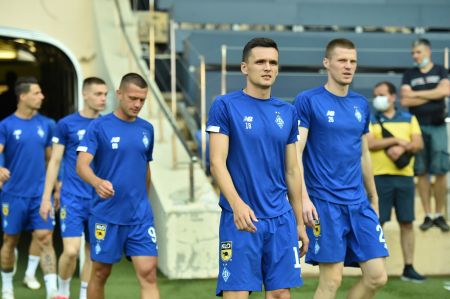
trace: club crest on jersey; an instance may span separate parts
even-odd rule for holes
[[[281,128],[279,129],[283,128],[284,124],[284,120],[281,117],[280,112],[275,112],[276,114],[275,123]]]
[[[108,225],[104,224],[96,223],[95,226],[95,236],[97,240],[104,240],[105,236],[106,236],[107,226]]]
[[[143,136],[142,141],[146,149],[147,147],[148,149],[149,143],[149,139],[146,132],[143,132]]]
[[[86,132],[86,131],[85,129],[81,129],[79,130],[78,130],[76,134],[77,134],[79,142],[80,141],[83,139]]]
[[[13,131],[13,134],[16,140],[19,140],[22,133],[22,130],[18,129],[17,129]]]
[[[41,126],[38,126],[37,135],[38,133],[39,137],[43,138],[45,134],[45,133]]]
[[[111,142],[112,149],[118,149],[120,140],[120,137],[112,137],[110,142]]]
[[[224,267],[222,273],[222,277],[225,282],[227,282],[227,281],[229,278],[231,274],[231,272],[226,268],[228,267]]]
[[[232,242],[230,241],[223,241],[225,242],[221,242],[221,248],[220,253],[222,261],[226,262],[230,260],[232,256]]]
[[[326,115],[328,119],[329,124],[330,123],[334,123],[335,111],[333,110],[328,110]]]
[[[247,129],[252,129],[253,116],[244,116],[243,122],[244,122],[246,130]]]
[[[355,111],[355,114],[354,114],[357,120],[360,122],[362,121],[362,115],[357,106],[354,107]]]
[[[9,204],[7,203],[3,203],[2,206],[2,212],[5,217],[8,216],[9,212]]]

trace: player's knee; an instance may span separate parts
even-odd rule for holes
[[[77,258],[79,253],[79,249],[73,246],[65,246],[63,252],[63,253],[67,258],[71,259],[75,259]]]
[[[366,275],[368,276],[364,277],[365,285],[369,288],[373,290],[379,289],[385,285],[386,285],[388,278],[386,271],[378,271],[378,272],[371,275]]]
[[[340,286],[341,286],[342,278],[340,275],[336,275],[332,277],[328,277],[325,279],[320,281],[320,285],[319,286],[320,288],[328,293],[336,293]]]
[[[287,289],[279,289],[281,290],[277,290],[271,291],[269,296],[266,297],[269,299],[289,299],[291,298],[290,293],[291,292]]]
[[[36,234],[37,240],[41,248],[47,248],[52,246],[52,232],[50,231],[45,231],[37,233]]]
[[[17,244],[18,239],[14,236],[9,235],[5,234],[3,236],[3,243],[2,248],[4,248],[8,250],[13,249]]]
[[[150,284],[156,284],[157,278],[157,274],[156,267],[147,267],[143,269],[140,269],[138,272],[138,276],[139,276],[141,280],[145,281],[145,283]]]
[[[111,272],[111,268],[102,267],[100,268],[96,267],[92,272],[92,278],[96,280],[104,283],[108,278],[109,277]]]

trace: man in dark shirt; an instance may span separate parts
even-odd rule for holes
[[[424,142],[424,149],[417,153],[415,163],[415,172],[418,177],[418,190],[426,216],[420,228],[425,231],[435,225],[446,233],[450,228],[442,214],[444,207],[447,190],[446,174],[449,169],[448,151],[447,146],[448,142],[445,122],[446,112],[445,97],[450,96],[450,84],[448,78],[448,71],[442,66],[434,64],[431,60],[431,43],[426,39],[417,39],[412,46],[412,57],[416,66],[405,73],[402,80],[401,99],[401,104],[409,108],[410,112],[416,116],[420,125]],[[435,176],[434,190],[435,206],[435,214],[431,214],[431,207],[430,203],[431,191],[430,174]]]

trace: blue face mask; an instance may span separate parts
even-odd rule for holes
[[[429,62],[429,58],[425,57],[421,62],[421,63],[414,62],[414,66],[418,67],[419,68],[425,67]]]

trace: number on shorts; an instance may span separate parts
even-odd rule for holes
[[[157,239],[156,234],[156,232],[153,226],[148,229],[148,234],[149,234],[151,238],[153,243],[156,243]]]
[[[293,247],[294,254],[295,260],[294,268],[299,268],[301,267],[299,255],[299,251],[297,247]]]
[[[379,242],[382,243],[386,243],[385,239],[384,238],[384,234],[382,228],[380,224],[378,224],[376,228],[376,229],[379,233]]]

